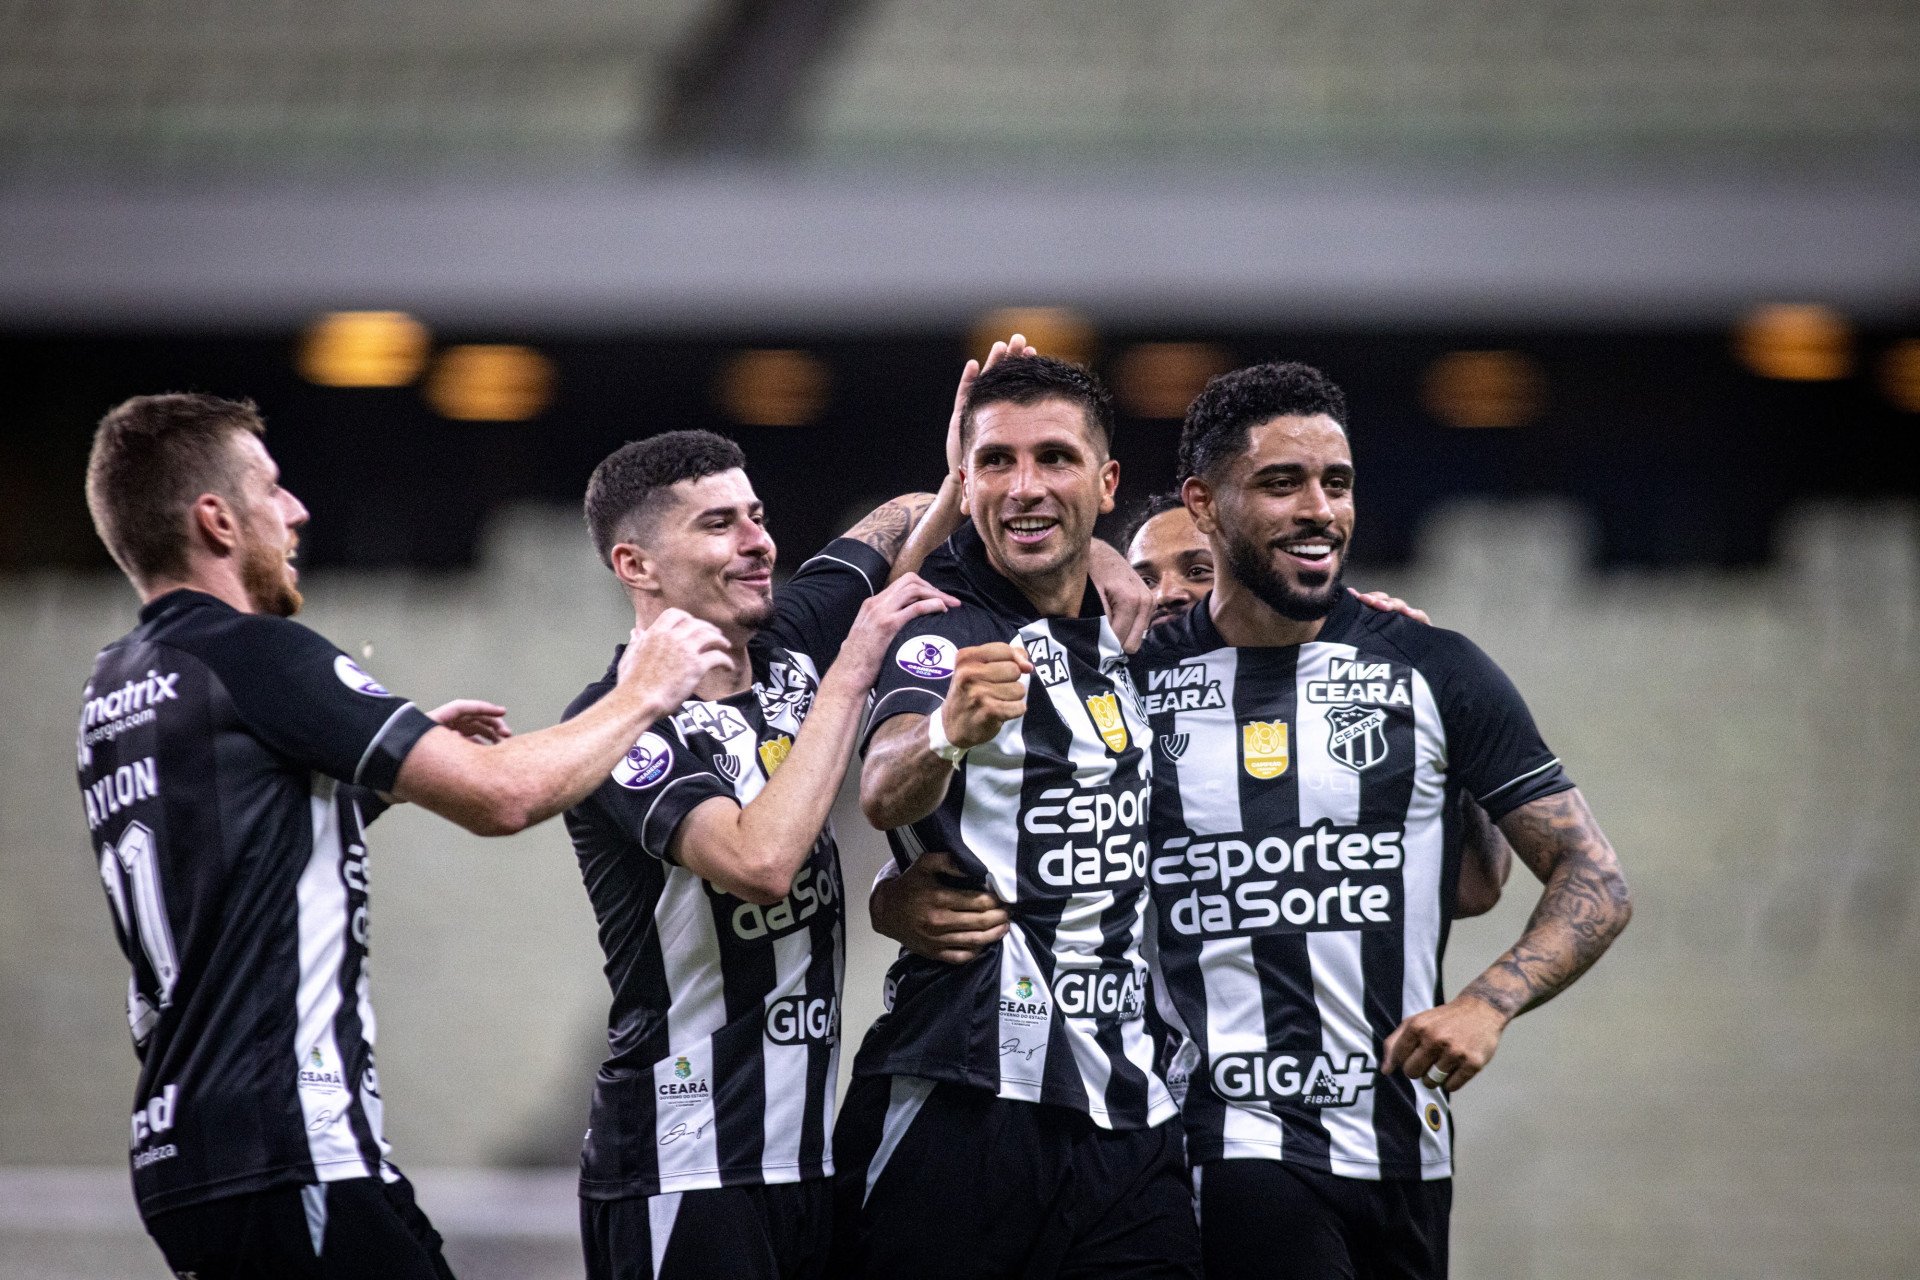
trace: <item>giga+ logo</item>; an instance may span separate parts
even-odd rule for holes
[[[832,1044],[838,1040],[840,1020],[837,998],[790,996],[776,1000],[768,1005],[765,1017],[765,1034],[770,1042],[785,1045],[812,1043]]]
[[[1362,1091],[1374,1087],[1375,1065],[1367,1055],[1350,1055],[1337,1070],[1325,1053],[1316,1053],[1309,1060],[1305,1054],[1273,1054],[1227,1054],[1214,1057],[1211,1070],[1211,1084],[1216,1094],[1229,1101],[1258,1100],[1295,1101],[1311,1107],[1332,1108],[1353,1106]]]

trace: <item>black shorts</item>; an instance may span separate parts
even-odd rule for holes
[[[827,1274],[832,1225],[832,1181],[822,1177],[797,1183],[705,1189],[621,1199],[581,1201],[582,1236],[588,1280],[818,1280]]]
[[[1245,1158],[1211,1162],[1193,1170],[1207,1280],[1444,1280],[1448,1271],[1448,1235],[1452,1185],[1450,1179],[1377,1181],[1343,1177],[1273,1160]]]
[[[1199,1280],[1199,1251],[1178,1120],[1144,1130],[1110,1131],[1067,1108],[1000,1099],[985,1090],[905,1076],[855,1078],[835,1130],[836,1274],[848,1277],[987,1278],[1160,1277]]]
[[[212,1280],[453,1280],[441,1251],[442,1239],[416,1204],[412,1187],[404,1178],[390,1183],[377,1178],[358,1178],[327,1183],[284,1186],[163,1211],[147,1218],[146,1227],[177,1274]]]

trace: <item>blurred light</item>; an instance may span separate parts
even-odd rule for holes
[[[1757,308],[1745,318],[1737,336],[1736,349],[1740,359],[1752,372],[1766,378],[1800,381],[1823,381],[1844,378],[1852,371],[1851,331],[1845,319],[1831,308],[1815,304],[1772,304]]]
[[[1545,377],[1537,361],[1516,351],[1459,351],[1441,357],[1425,372],[1421,396],[1429,411],[1447,425],[1458,428],[1512,428],[1526,425],[1540,415],[1545,399]]]
[[[1096,344],[1096,335],[1091,323],[1074,311],[1059,307],[1011,307],[997,309],[984,316],[976,325],[970,338],[969,351],[975,358],[984,358],[994,342],[1004,340],[1014,333],[1020,333],[1043,355],[1084,365],[1090,360]]]
[[[733,357],[723,368],[718,389],[722,405],[732,418],[742,424],[764,426],[804,426],[816,421],[826,404],[831,384],[830,373],[823,361],[805,351],[781,349],[746,350]]]
[[[1188,406],[1210,378],[1231,368],[1232,358],[1224,349],[1207,343],[1143,343],[1130,348],[1120,357],[1115,372],[1115,385],[1123,412],[1139,418],[1177,420],[1184,417]]]
[[[1920,413],[1920,339],[1905,339],[1895,343],[1884,355],[1880,365],[1881,387],[1888,400],[1903,412]]]
[[[555,377],[550,359],[526,345],[480,344],[451,346],[439,356],[425,390],[427,401],[444,417],[455,420],[508,422],[528,420],[542,411],[550,401]]]
[[[302,340],[297,365],[303,378],[320,385],[335,387],[400,387],[415,381],[426,364],[431,339],[426,327],[408,314],[395,311],[349,311],[324,314],[309,327]]]

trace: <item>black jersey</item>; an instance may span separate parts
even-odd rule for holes
[[[1451,1124],[1446,1093],[1378,1070],[1383,1041],[1403,1019],[1440,1003],[1441,964],[1457,885],[1460,851],[1457,792],[1465,790],[1496,820],[1523,803],[1572,787],[1512,684],[1484,653],[1459,634],[1370,610],[1343,595],[1313,642],[1293,647],[1233,649],[1220,638],[1204,599],[1183,617],[1151,630],[1134,668],[1159,746],[1151,818],[1158,957],[1173,1008],[1198,1050],[1184,1107],[1193,1162],[1238,1157],[1282,1159],[1353,1178],[1442,1178],[1451,1173]]]
[[[689,702],[645,732],[598,790],[565,816],[598,923],[613,1000],[609,1023],[610,1055],[597,1074],[582,1161],[581,1195],[600,1200],[715,1187],[789,1183],[832,1174],[830,1136],[837,1069],[845,906],[837,849],[829,823],[781,903],[763,907],[722,892],[670,858],[672,835],[691,810],[715,796],[749,804],[783,761],[861,604],[888,579],[887,561],[863,543],[843,538],[804,565],[776,595],[776,618],[750,642],[753,687],[727,699]],[[616,679],[614,666],[567,709],[569,718],[604,697]]]
[[[289,619],[241,613],[210,595],[181,589],[147,604],[134,631],[101,652],[84,695],[76,758],[87,823],[120,944],[132,966],[127,1013],[141,1067],[130,1131],[134,1189],[144,1214],[284,1184],[392,1174],[386,1165],[368,988],[368,858],[362,830],[430,720],[410,703],[392,695],[319,635]]]
[[[1018,642],[1032,659],[1025,713],[968,753],[939,808],[922,821],[889,834],[896,860],[903,867],[924,850],[944,850],[1006,904],[1012,926],[1003,940],[964,965],[946,965],[903,952],[886,977],[886,1006],[856,1058],[855,1074],[905,1074],[985,1088],[1005,1098],[1071,1107],[1106,1128],[1129,1129],[1159,1124],[1174,1113],[1144,1020],[1147,984],[1141,937],[1148,903],[1146,827],[1151,778],[1151,730],[1140,714],[1124,653],[1090,585],[1075,618],[1042,618],[1015,585],[993,569],[977,533],[967,524],[922,569],[927,581],[963,601],[960,608],[909,622],[877,684],[869,731],[898,714],[932,714],[944,702],[958,649],[991,642]]]

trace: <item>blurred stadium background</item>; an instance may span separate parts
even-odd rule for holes
[[[1920,1246],[1920,791],[1920,475],[1909,460],[1920,421],[1920,8],[1900,0],[1465,0],[1461,3],[829,0],[0,0],[0,651],[0,1278],[162,1276],[131,1211],[120,1144],[134,1068],[119,1007],[123,985],[70,780],[74,703],[94,648],[127,628],[135,603],[90,533],[79,482],[93,421],[126,394],[180,388],[256,398],[291,486],[315,512],[304,550],[311,622],[413,698],[499,697],[523,728],[551,722],[624,632],[621,607],[574,514],[590,466],[622,439],[697,424],[742,440],[789,567],[877,498],[933,484],[957,367],[1010,327],[1101,368],[1120,396],[1124,499],[1166,487],[1183,404],[1210,372],[1276,355],[1318,362],[1348,387],[1364,494],[1354,580],[1395,590],[1477,639],[1512,672],[1621,850],[1639,897],[1634,928],[1577,990],[1515,1026],[1491,1072],[1462,1097],[1454,1261],[1462,1277],[1879,1277],[1911,1274]],[[465,1277],[577,1276],[571,1173],[606,1006],[591,916],[560,826],[489,843],[403,810],[375,829],[382,1074],[394,1142]],[[1457,928],[1448,969],[1456,986],[1512,940],[1534,898],[1523,868],[1495,915]],[[885,956],[853,910],[848,1040],[873,1016]],[[885,848],[843,804],[848,883],[864,885]]]

